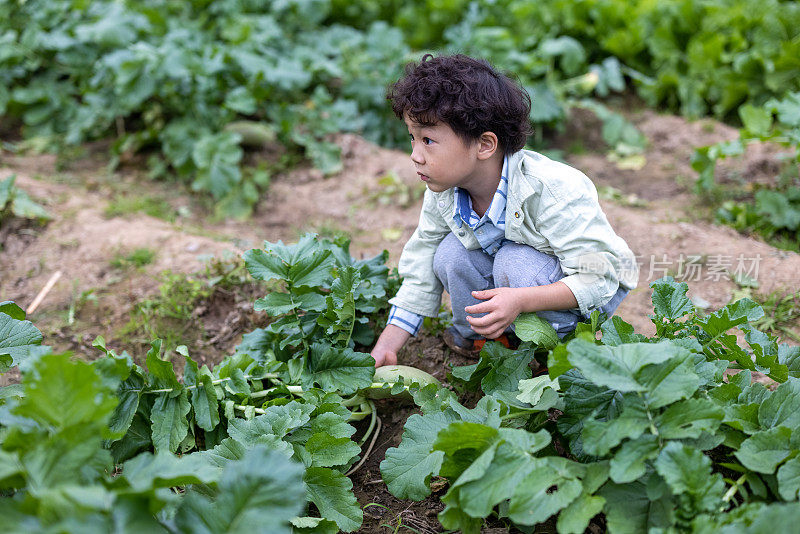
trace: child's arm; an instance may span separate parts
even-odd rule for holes
[[[383,365],[393,365],[397,364],[397,353],[411,336],[409,332],[395,325],[388,324],[379,337],[371,353],[376,362],[375,366],[379,367]]]
[[[513,322],[520,313],[550,310],[559,310],[575,308],[577,304],[576,298],[567,285],[562,282],[557,282],[544,286],[514,288],[502,287],[480,291],[473,291],[472,295],[483,302],[464,308],[466,312],[470,314],[486,313],[487,315],[477,318],[468,316],[467,320],[475,332],[489,339],[494,339],[501,335]]]

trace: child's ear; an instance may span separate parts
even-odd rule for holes
[[[487,131],[482,134],[478,140],[479,145],[478,148],[478,159],[483,160],[488,159],[496,153],[499,148],[498,138],[493,132]]]

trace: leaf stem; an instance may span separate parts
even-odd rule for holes
[[[243,377],[247,380],[273,379],[278,378],[278,375],[273,373],[269,373],[264,375],[256,377],[257,376],[246,375]],[[145,390],[141,392],[145,394],[168,393],[176,390],[176,388],[162,388],[164,389]],[[212,380],[212,385],[216,385],[232,379],[232,377],[225,378]],[[196,384],[189,386],[185,386],[182,388],[186,390],[195,389],[200,386]]]
[[[520,409],[519,411],[511,412],[502,416],[500,416],[500,420],[503,421],[510,419],[521,417],[531,414],[536,413],[541,411],[539,410],[529,409]]]
[[[728,503],[735,496],[739,489],[744,483],[746,480],[747,475],[743,474],[740,478],[736,480],[723,497],[723,503]]]
[[[255,399],[268,396],[271,393],[279,389],[277,387],[273,387],[271,388],[251,393],[249,396],[250,399]],[[291,393],[297,395],[302,395],[304,391],[303,387],[298,385],[285,385],[286,389]]]
[[[289,292],[289,296],[293,307],[292,311],[296,321],[297,326],[300,332],[300,336],[304,347],[305,353],[307,356],[309,354],[310,350],[300,319],[294,299],[293,292],[293,285],[289,282],[287,282],[287,288]]]
[[[359,445],[362,446],[367,440],[371,434],[374,428],[377,421],[377,411],[373,401],[368,401],[371,412],[371,416],[370,423],[364,435],[359,442]]]
[[[268,413],[265,409],[252,407],[253,406],[238,405],[234,405],[234,408],[238,410],[243,411],[247,410],[249,408],[253,408],[254,412],[260,415]]]

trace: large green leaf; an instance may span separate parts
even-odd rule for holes
[[[764,316],[763,309],[757,304],[749,299],[745,298],[727,305],[719,310],[705,317],[697,319],[697,324],[711,337],[717,337],[734,327],[755,321]]]
[[[289,432],[306,424],[310,419],[310,415],[315,409],[314,405],[293,401],[285,405],[271,406],[265,409],[265,413],[257,416],[250,420],[236,418],[228,421],[228,434],[233,438],[248,446],[268,441],[271,447],[291,453],[291,446],[287,443],[281,441]]]
[[[371,386],[375,361],[369,354],[356,352],[349,348],[336,348],[326,343],[314,343],[311,347],[307,366],[301,378],[305,387],[312,387],[316,384],[326,391],[337,391],[345,395],[354,393],[359,390]]]
[[[601,326],[601,330],[603,334],[602,339],[603,344],[609,346],[614,346],[626,343],[646,342],[646,337],[640,334],[636,334],[632,325],[626,322],[620,317],[615,315],[604,322]]]
[[[661,364],[646,366],[639,373],[637,377],[638,381],[643,384],[648,392],[646,396],[649,408],[660,408],[679,400],[688,398],[697,391],[701,381],[697,374],[692,355],[687,351],[675,358]]]
[[[94,425],[87,424],[85,427],[76,425],[66,428],[43,439],[35,439],[25,445],[26,449],[20,460],[26,472],[27,489],[34,495],[39,496],[46,502],[46,496],[51,490],[60,491],[59,486],[69,485],[71,487],[90,483],[100,478],[107,470],[112,468],[111,455],[102,448],[101,429]],[[49,503],[60,506],[67,506],[63,503]]]
[[[785,463],[778,469],[777,475],[777,479],[779,487],[779,493],[784,500],[791,501],[800,499],[800,457],[795,456]]]
[[[800,378],[789,377],[787,382],[779,385],[773,393],[764,399],[759,408],[758,416],[759,422],[764,428],[770,428],[778,426],[783,426],[791,428],[796,428],[800,427]]]
[[[468,389],[477,389],[478,383],[483,392],[488,395],[503,391],[517,393],[520,380],[531,378],[532,374],[529,365],[533,358],[533,351],[516,351],[508,349],[498,342],[488,342],[481,351],[478,364],[454,368],[453,377],[467,382]]]
[[[550,323],[541,318],[534,313],[525,313],[519,315],[514,322],[515,332],[521,341],[529,341],[544,349],[550,350],[558,344],[559,338],[555,330]]]
[[[720,532],[720,534],[765,534],[793,532],[797,525],[797,519],[800,515],[800,503],[794,502],[792,503],[774,503],[770,504],[758,503],[751,503],[748,510],[744,520],[729,524],[720,529],[717,524],[713,526],[717,528],[712,532]]]
[[[680,380],[675,380],[671,375],[691,355],[686,349],[667,340],[655,344],[645,343],[625,344],[613,347],[599,346],[582,339],[575,339],[567,345],[570,362],[578,368],[586,378],[598,385],[624,392],[648,392],[661,398],[676,395],[678,399],[686,395],[687,388],[683,382],[690,376],[682,376]],[[689,394],[699,386],[699,380],[695,374],[693,386]],[[676,389],[683,390],[679,394]],[[660,387],[665,391],[658,391]],[[689,374],[694,372],[688,369]]]
[[[120,434],[124,435],[128,430],[139,407],[140,399],[145,386],[144,378],[138,368],[130,374],[118,387],[116,392],[119,402],[112,415],[109,422],[109,427],[114,434]]]
[[[306,451],[311,454],[313,467],[330,467],[344,465],[359,454],[362,449],[348,437],[334,437],[325,432],[318,432],[311,436],[305,444]]]
[[[160,355],[162,347],[162,339],[157,339],[151,342],[151,348],[148,352],[146,358],[146,364],[151,378],[153,389],[170,389],[166,394],[170,396],[178,396],[184,388],[178,380],[173,367],[172,363],[161,359]]]
[[[653,288],[652,299],[656,315],[674,321],[694,311],[694,307],[687,295],[689,285],[685,282],[676,283],[671,276],[667,276],[655,281],[649,285]]]
[[[242,256],[245,262],[246,267],[254,279],[265,281],[275,279],[282,280],[286,280],[288,273],[288,267],[279,257],[272,255],[261,249],[252,249],[245,252]]]
[[[24,312],[20,314],[22,310],[14,304],[9,302],[4,302],[4,307],[0,314],[0,373],[3,365],[7,368],[13,365],[17,365],[26,359],[31,350],[40,347],[43,338],[41,333],[30,321],[24,320]],[[3,358],[4,354],[11,358]]]
[[[711,460],[699,450],[682,444],[678,442],[672,441],[665,446],[654,463],[656,470],[671,488],[674,495],[685,495],[689,497],[692,505],[692,510],[696,513],[703,511],[712,512],[717,509],[725,491],[725,486],[719,473],[711,474]]]
[[[797,448],[793,441],[792,430],[786,427],[780,426],[765,431],[757,432],[745,440],[734,454],[742,463],[747,468],[761,473],[772,474],[777,466],[791,454],[793,449]]]
[[[197,363],[186,355],[186,363],[184,369],[184,384],[190,388],[190,399],[194,414],[195,421],[199,427],[207,431],[213,430],[220,423],[219,410],[219,402],[211,371],[204,365],[202,369],[198,369]]]
[[[221,474],[221,470],[206,460],[202,455],[195,453],[180,457],[167,452],[161,452],[154,454],[145,452],[124,463],[120,480],[125,480],[135,492],[142,492],[157,488],[167,488],[184,485],[216,482]]]
[[[588,495],[584,493],[562,510],[558,517],[557,526],[557,531],[561,534],[582,534],[586,531],[590,521],[593,517],[602,511],[605,501],[604,497]]]
[[[325,297],[318,293],[313,292],[301,294],[294,294],[273,292],[266,295],[265,297],[257,299],[254,303],[254,309],[257,311],[263,311],[274,317],[284,314],[296,309],[311,311],[321,311],[325,309]]]
[[[390,492],[395,496],[401,499],[422,500],[430,494],[429,480],[431,476],[438,475],[444,456],[443,451],[434,451],[433,446],[439,432],[453,422],[459,419],[453,412],[429,412],[423,416],[416,414],[410,416],[406,422],[399,447],[388,449],[384,459],[380,465],[381,474]]]
[[[260,280],[279,279],[286,281],[291,287],[316,287],[322,285],[331,278],[331,271],[332,263],[331,252],[319,242],[314,234],[306,234],[295,244],[286,246],[280,241],[273,243],[265,242],[265,251],[254,249],[247,252],[244,256],[247,268],[253,277]]]
[[[457,505],[464,513],[475,518],[488,516],[495,505],[511,497],[517,490],[518,484],[534,469],[544,467],[541,461],[533,459],[531,455],[540,450],[550,443],[550,435],[544,430],[534,433],[519,429],[497,429],[476,423],[456,422],[440,432],[434,448],[445,451],[446,458],[440,474],[452,478],[457,477],[443,501],[449,505]]]
[[[617,534],[639,534],[643,532],[648,532],[650,528],[670,528],[674,522],[672,498],[668,495],[651,498],[648,491],[647,479],[625,484],[620,484],[609,482],[602,487],[598,493],[606,501],[603,510],[606,516],[608,531]]]
[[[291,533],[290,519],[296,516],[305,508],[305,497],[302,479],[303,467],[262,446],[257,446],[245,453],[241,460],[231,462],[225,467],[218,485],[219,491],[215,499],[190,490],[179,505],[175,518],[175,523],[181,532],[203,534],[268,532]]]
[[[43,425],[56,429],[63,429],[75,426],[95,427],[106,424],[117,403],[117,399],[88,362],[72,361],[66,356],[49,354],[41,357],[36,364],[35,372],[26,376],[24,384],[25,393],[15,410],[15,414],[33,419]]]
[[[563,458],[547,458],[540,467],[527,474],[517,487],[509,503],[508,511],[509,517],[512,521],[524,525],[534,525],[544,521],[567,506],[581,495],[583,486],[576,473],[568,469],[559,468]]]
[[[650,434],[644,434],[636,439],[624,442],[610,462],[610,478],[615,482],[620,484],[633,482],[645,474],[647,461],[655,458],[659,451],[659,445],[657,436]]]
[[[312,467],[307,469],[304,478],[307,487],[308,499],[316,505],[322,517],[335,522],[340,529],[345,532],[353,532],[359,528],[363,520],[363,513],[352,491],[352,482],[339,471],[321,467]]]
[[[583,426],[582,438],[584,451],[595,456],[605,456],[613,448],[626,439],[635,439],[642,435],[651,426],[645,407],[640,403],[631,403],[626,405],[619,417],[606,421],[600,421],[593,419],[586,420]]]
[[[155,399],[151,411],[151,421],[152,441],[156,452],[165,451],[174,453],[187,435],[189,429],[188,416],[191,406],[185,389],[176,396],[161,394]]]
[[[517,400],[527,403],[540,410],[547,410],[555,405],[559,398],[559,394],[560,388],[558,379],[552,380],[546,374],[528,379],[520,380],[518,384],[519,393],[516,397]]]
[[[712,401],[705,399],[687,399],[670,405],[665,411],[656,418],[655,424],[659,431],[660,436],[665,439],[674,439],[697,438],[704,432],[715,432],[719,426],[724,416],[723,410]]]
[[[152,432],[149,418],[140,411],[134,415],[134,416],[124,436],[111,444],[110,450],[115,463],[120,463],[132,457],[138,453],[152,446]]]

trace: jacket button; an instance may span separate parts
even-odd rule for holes
[[[519,213],[518,211],[514,213],[514,217],[518,219],[521,217],[520,211]]]
[[[438,203],[439,207],[444,207],[444,201],[442,200],[441,199]]]
[[[462,237],[465,236],[465,232],[462,230],[458,232],[458,235]]]

